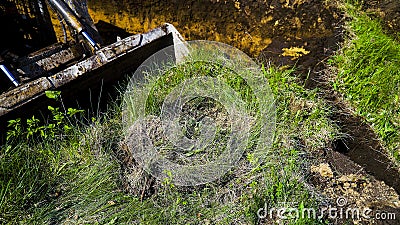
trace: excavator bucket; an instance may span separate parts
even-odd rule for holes
[[[128,74],[132,73],[143,61],[154,53],[168,46],[178,44],[184,41],[182,37],[172,24],[164,24],[146,33],[131,35],[125,38],[120,38],[112,43],[104,46],[100,35],[88,13],[86,2],[77,0],[17,1],[0,1],[4,6],[0,21],[5,18],[18,24],[21,18],[29,18],[29,22],[25,20],[26,32],[31,32],[28,26],[36,26],[39,33],[31,33],[31,38],[45,39],[45,46],[38,44],[31,40],[23,40],[27,36],[17,32],[13,35],[20,38],[9,38],[13,44],[16,40],[15,46],[25,45],[27,49],[19,49],[12,44],[8,45],[3,45],[0,54],[1,58],[0,85],[0,130],[4,130],[8,120],[32,114],[47,107],[48,101],[45,92],[52,90],[62,90],[64,101],[75,100],[88,90],[100,89],[103,84],[110,85],[122,80]],[[64,24],[71,32],[75,38],[64,43],[57,42],[53,26],[50,18],[48,9],[54,11]],[[43,33],[51,35],[46,37]]]

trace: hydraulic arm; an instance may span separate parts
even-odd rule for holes
[[[79,19],[78,17],[66,3],[62,0],[48,0],[49,3],[53,9],[57,11],[60,15],[77,33],[82,35],[85,39],[95,50],[99,50],[99,44],[92,38],[83,24]]]

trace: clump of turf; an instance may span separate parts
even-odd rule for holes
[[[336,90],[344,94],[345,98],[350,102],[355,109],[357,114],[363,117],[370,124],[381,139],[384,145],[392,155],[400,161],[400,144],[400,47],[399,42],[389,35],[385,33],[378,19],[371,19],[367,13],[361,12],[358,8],[358,4],[356,0],[353,4],[347,4],[346,9],[351,19],[348,23],[349,38],[342,49],[331,61],[332,65],[338,68],[338,73],[333,85]]]

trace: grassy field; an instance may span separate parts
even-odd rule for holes
[[[291,70],[281,70],[272,66],[264,66],[263,74],[268,80],[275,99],[277,121],[273,145],[268,151],[268,160],[261,164],[254,163],[250,146],[245,152],[236,167],[215,182],[194,187],[180,187],[167,180],[155,180],[135,164],[123,147],[124,131],[122,120],[122,106],[110,104],[108,112],[97,118],[88,118],[78,109],[49,106],[52,116],[47,122],[34,118],[24,121],[17,119],[10,121],[7,142],[1,147],[0,158],[0,223],[5,224],[214,224],[265,224],[283,222],[274,217],[260,220],[256,212],[265,206],[278,207],[281,202],[295,202],[293,206],[301,210],[306,207],[317,208],[325,198],[307,183],[312,165],[319,150],[326,148],[341,135],[337,126],[331,119],[331,109],[318,95],[319,89],[306,90]],[[337,69],[338,73],[331,85],[345,96],[359,114],[374,128],[393,157],[399,159],[400,106],[399,93],[400,72],[399,61],[400,46],[391,36],[384,33],[379,21],[372,19],[353,4],[347,4],[345,10],[351,19],[348,23],[349,36],[340,52],[330,60],[331,65]],[[154,90],[147,102],[147,113],[157,115],[163,99],[173,85],[184,79],[188,71],[178,69],[172,75],[157,80],[152,84],[159,89]],[[219,70],[220,78],[236,91],[249,106],[249,110],[255,115],[259,113],[250,89],[237,77],[224,76],[224,70]],[[329,224],[326,219],[288,219],[284,224]],[[47,96],[62,102],[62,93],[49,92]],[[200,66],[196,68],[196,74],[209,75],[210,71]],[[255,140],[258,136],[256,128],[251,135]],[[120,100],[124,96],[115,96]]]
[[[370,124],[381,139],[388,152],[398,160],[400,160],[400,85],[400,46],[393,36],[385,32],[378,18],[372,19],[373,13],[369,14],[361,11],[358,1],[352,4],[348,3],[345,7],[351,21],[347,23],[348,38],[340,52],[331,60],[333,66],[337,68],[338,73],[332,86],[343,95],[351,104],[355,108],[355,113],[363,117]]]
[[[243,157],[238,166],[219,181],[198,187],[188,188],[178,187],[169,182],[157,181],[152,185],[153,191],[144,197],[134,191],[130,193],[123,190],[122,165],[119,144],[122,138],[121,115],[120,105],[112,108],[107,115],[90,121],[88,125],[79,124],[82,119],[76,110],[53,109],[54,118],[43,127],[28,121],[13,121],[8,142],[2,149],[1,166],[1,198],[0,207],[2,223],[90,223],[111,224],[130,223],[155,224],[184,224],[188,223],[201,224],[213,223],[224,224],[252,224],[258,221],[257,212],[267,202],[271,207],[280,202],[298,202],[298,207],[317,207],[317,202],[312,190],[308,189],[304,182],[307,175],[307,155],[326,145],[337,135],[335,127],[328,118],[329,112],[325,104],[316,98],[316,92],[309,92],[297,84],[290,71],[279,71],[270,66],[264,72],[270,83],[276,98],[278,121],[275,139],[267,162],[249,170],[252,157]],[[305,220],[292,220],[293,224],[310,224]]]

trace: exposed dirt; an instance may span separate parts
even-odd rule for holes
[[[322,207],[330,208],[329,206],[334,207],[339,209],[343,209],[343,215],[345,215],[346,210],[351,209],[358,209],[360,213],[358,217],[352,218],[349,216],[339,216],[333,221],[336,224],[346,224],[350,223],[359,224],[399,224],[400,220],[398,216],[400,212],[400,201],[399,197],[394,189],[389,187],[383,182],[377,180],[364,171],[362,167],[354,163],[347,157],[334,151],[330,151],[326,159],[332,163],[332,169],[326,162],[319,165],[312,167],[313,175],[310,181],[321,189],[324,194],[332,198],[334,201]],[[381,220],[375,219],[377,214],[393,215],[397,215],[391,219]],[[372,211],[368,214],[371,218],[362,217],[362,212],[366,207]],[[359,168],[359,171],[350,170]],[[344,169],[343,165],[349,166]]]
[[[328,77],[322,76],[316,83],[318,87],[322,89],[322,97],[326,99],[334,109],[332,119],[338,124],[345,136],[341,139],[335,141],[332,145],[332,149],[326,149],[320,158],[331,166],[334,174],[334,176],[322,179],[320,175],[312,177],[312,182],[322,190],[328,196],[333,199],[344,197],[347,201],[346,207],[366,207],[372,209],[374,213],[391,213],[400,214],[400,198],[398,194],[400,191],[400,174],[399,169],[388,155],[381,144],[377,136],[369,125],[364,122],[363,118],[358,117],[351,111],[351,107],[345,103],[339,93],[335,93],[329,85],[322,81]],[[398,216],[393,220],[356,220],[350,221],[356,224],[399,224],[400,220]],[[347,221],[337,219],[336,224],[342,224]]]
[[[342,40],[342,33],[343,15],[339,10],[327,3],[317,0],[275,0],[267,1],[203,0],[199,1],[195,0],[151,1],[142,2],[137,0],[124,1],[122,2],[113,0],[105,2],[89,1],[89,11],[95,22],[103,25],[108,23],[124,29],[130,33],[137,33],[144,32],[165,22],[172,23],[181,32],[185,39],[190,40],[206,39],[223,42],[234,46],[256,58],[261,62],[271,61],[278,65],[291,67],[295,65],[298,71],[307,82],[307,86],[314,87],[312,80],[318,77],[315,72],[323,69],[323,61],[333,54]],[[284,49],[302,48],[306,53],[297,56],[285,55]]]
[[[259,57],[260,61],[271,60],[276,65],[290,67],[296,66],[297,73],[306,81],[306,85],[311,88],[315,87],[313,80],[318,76],[317,72],[324,68],[323,62],[329,58],[339,46],[338,43],[342,42],[342,31],[343,17],[340,12],[336,9],[319,1],[306,1],[306,3],[296,6],[293,10],[287,9],[281,5],[274,6],[278,9],[282,8],[276,13],[278,18],[282,17],[287,19],[281,23],[291,25],[291,29],[283,29],[288,25],[278,25],[273,28],[273,34],[272,43],[262,51]],[[303,48],[309,52],[299,57],[284,56],[284,50],[292,47]],[[284,14],[289,15],[285,18]]]
[[[343,111],[337,112],[334,116],[342,128],[342,132],[346,132],[347,138],[335,141],[331,148],[323,149],[316,158],[321,160],[319,164],[311,166],[311,175],[308,181],[324,194],[330,198],[331,202],[320,207],[336,207],[344,209],[355,208],[360,209],[367,208],[372,210],[371,219],[360,218],[360,220],[343,217],[335,218],[334,224],[400,224],[400,219],[398,216],[400,213],[400,199],[398,193],[399,186],[398,182],[399,178],[399,173],[395,166],[391,167],[393,163],[383,152],[383,150],[376,136],[368,125],[363,123],[361,119],[349,113],[345,115],[346,109]],[[375,215],[380,213],[387,215],[393,213],[397,216],[394,219],[386,220],[373,219]],[[345,199],[346,204],[340,207],[337,206],[336,199]],[[333,104],[334,107],[338,105]]]
[[[175,25],[185,38],[190,40],[203,39],[219,41],[235,46],[254,57],[259,56],[263,50],[267,53],[275,48],[268,49],[271,43],[278,42],[272,46],[277,46],[285,41],[289,46],[294,45],[304,46],[307,50],[312,50],[310,55],[301,61],[308,61],[310,65],[312,61],[319,61],[328,56],[327,50],[335,46],[338,40],[336,27],[341,18],[340,13],[329,5],[317,0],[283,0],[261,1],[235,1],[205,0],[197,1],[193,0],[187,1],[180,0],[166,1],[149,1],[145,2],[134,0],[120,2],[115,0],[100,3],[95,1],[89,1],[89,10],[95,22],[103,21],[120,27],[131,33],[140,33],[155,27],[166,21]],[[281,49],[275,49],[272,59],[277,60],[275,54],[283,54],[282,49],[286,45],[282,44]],[[310,60],[310,56],[317,60]],[[291,59],[283,57],[282,60]],[[321,52],[323,56],[318,56]]]
[[[400,1],[396,0],[370,0],[368,1],[364,1],[363,5],[363,9],[368,12],[372,12],[376,13],[377,16],[381,18],[388,32],[392,34],[398,39],[399,39],[398,33],[400,30]]]
[[[340,140],[336,143],[335,150],[343,153],[348,156],[354,161],[364,167],[367,172],[391,186],[400,194],[400,175],[399,168],[394,164],[393,159],[390,158],[379,141],[377,136],[369,125],[363,122],[362,118],[349,114],[346,115],[343,111],[336,113],[340,127],[343,129],[341,130],[349,136],[343,140]]]

